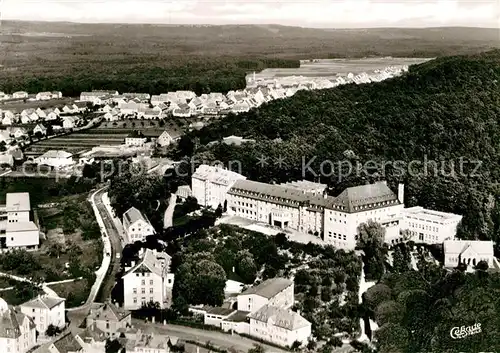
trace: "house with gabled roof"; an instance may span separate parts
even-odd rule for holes
[[[263,306],[268,304],[280,307],[289,308],[293,306],[294,302],[294,282],[285,278],[272,278],[262,282],[259,285],[251,287],[239,294],[237,298],[237,306],[238,310],[243,311],[254,312],[258,310]]]
[[[38,133],[42,135],[42,136],[46,136],[47,132],[47,128],[41,124],[37,124],[33,130],[33,134],[36,135]]]
[[[485,261],[491,269],[496,261],[494,256],[493,245],[493,241],[467,240],[447,240],[443,242],[445,262],[444,263],[445,267],[452,268],[456,267],[460,264],[463,264],[467,266],[476,266],[481,261]]]
[[[84,353],[86,352],[80,342],[80,339],[78,335],[73,335],[70,331],[64,335],[56,340],[56,341],[49,345],[48,349],[49,353]]]
[[[154,250],[146,249],[141,255],[141,260],[136,264],[133,260],[130,266],[125,268],[125,274],[123,275],[124,297],[124,309],[135,310],[150,302],[158,303],[161,308],[167,308],[171,305],[172,295],[172,290],[174,282],[174,274],[170,272],[171,257],[168,254]]]
[[[311,323],[296,312],[286,308],[269,305],[265,305],[255,312],[249,314],[250,324],[250,336],[254,337],[261,340],[285,347],[291,347],[296,341],[305,346],[312,334],[312,327]]]
[[[86,319],[86,327],[92,330],[98,330],[104,333],[106,337],[113,339],[119,337],[121,332],[125,331],[131,327],[131,313],[123,308],[119,307],[118,305],[109,301],[105,303],[93,303],[91,307],[90,312]]]
[[[145,241],[146,237],[155,233],[154,229],[147,218],[135,207],[131,207],[130,209],[126,211],[123,215],[123,227],[125,231],[127,237],[130,242],[141,241]]]
[[[12,97],[16,99],[23,99],[28,98],[28,93],[24,91],[18,91],[13,93]]]
[[[46,295],[39,295],[39,296],[20,305],[21,312],[30,317],[31,317],[36,326],[37,330],[41,336],[45,336],[46,331],[50,325],[62,329],[65,327],[65,299],[57,297],[53,297]]]
[[[40,108],[37,108],[35,112],[38,116],[40,118],[45,119],[47,116],[45,111]]]
[[[30,317],[24,314],[19,310],[10,306],[0,297],[0,347],[2,347],[2,351],[7,348],[12,352],[26,353],[36,346],[36,327]]]

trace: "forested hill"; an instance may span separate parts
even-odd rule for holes
[[[197,155],[205,159],[240,160],[243,165],[243,173],[251,179],[269,182],[279,182],[302,178],[304,169],[307,179],[314,180],[314,173],[320,174],[320,165],[325,159],[335,163],[333,174],[329,175],[328,163],[324,164],[322,182],[327,182],[335,195],[346,186],[386,178],[393,187],[398,182],[406,183],[406,206],[419,205],[439,210],[456,212],[464,215],[462,236],[499,239],[500,213],[498,180],[500,173],[500,51],[496,50],[472,56],[445,57],[414,67],[404,76],[383,82],[363,85],[348,85],[326,90],[300,92],[288,99],[273,102],[244,114],[232,116],[194,133],[201,143]],[[256,145],[243,145],[239,148],[222,145],[203,147],[205,143],[230,135],[237,135],[258,140]],[[352,165],[374,161],[359,170],[348,173],[347,160]],[[269,164],[262,167],[256,163],[261,154],[268,157]],[[284,164],[280,167],[272,162],[280,156],[284,157]],[[310,158],[315,157],[310,169],[304,168]],[[340,160],[343,166],[339,172]]]

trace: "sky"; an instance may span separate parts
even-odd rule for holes
[[[237,0],[59,0],[0,0],[1,18],[5,20],[49,21],[62,21],[92,23],[142,23],[165,24],[276,24],[309,27],[338,28],[405,27],[423,27],[462,26],[500,28],[500,0],[380,0],[253,0],[249,1]]]

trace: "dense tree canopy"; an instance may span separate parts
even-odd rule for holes
[[[336,195],[346,187],[384,178],[394,188],[398,182],[405,182],[405,205],[410,206],[418,205],[443,211],[455,212],[464,215],[462,237],[500,240],[500,204],[496,201],[500,195],[497,181],[500,176],[499,122],[500,108],[498,93],[500,86],[500,50],[477,55],[440,58],[414,67],[404,76],[377,83],[358,85],[346,85],[331,89],[299,92],[292,98],[275,101],[247,113],[229,116],[225,119],[192,133],[191,138],[199,138],[201,145],[195,154],[210,152],[214,159],[226,162],[240,160],[243,173],[250,179],[267,182],[280,182],[305,178],[328,183],[332,194]],[[221,144],[205,147],[206,143],[230,135],[237,135],[256,139],[259,143],[237,147]],[[261,155],[268,156],[266,165],[256,163]],[[285,161],[280,165],[274,162],[281,156]]]

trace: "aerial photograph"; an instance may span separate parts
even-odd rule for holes
[[[459,353],[500,352],[500,1],[491,0],[0,0],[0,353]]]

